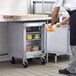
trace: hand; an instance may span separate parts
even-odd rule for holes
[[[46,26],[48,27],[52,27],[51,23],[50,23]]]
[[[55,24],[57,28],[60,28],[61,26],[61,24],[59,23],[57,23]]]

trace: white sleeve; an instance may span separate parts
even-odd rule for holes
[[[63,6],[63,0],[56,0],[55,5],[55,7],[59,7]]]

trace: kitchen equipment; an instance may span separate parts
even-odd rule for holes
[[[38,51],[39,50],[39,46],[33,46],[32,49],[32,51]]]
[[[40,34],[34,34],[33,37],[33,39],[40,39]]]
[[[46,52],[45,54],[46,48],[46,26],[45,28],[46,22],[45,21],[39,22],[36,21],[36,22],[29,21],[31,22],[25,21],[27,22],[23,23],[18,22],[20,23],[17,22],[9,23],[8,29],[9,33],[9,38],[10,42],[9,40],[9,45],[10,47],[9,48],[10,52],[9,50],[10,54],[9,53],[11,60],[12,63],[16,63],[15,62],[18,57],[19,60],[19,58],[23,60],[23,66],[26,67],[28,66],[28,59],[32,58],[36,58],[41,60],[40,61],[43,65],[46,64],[46,59],[45,58]],[[38,29],[38,31],[34,30],[34,31],[30,29],[34,28]],[[33,39],[32,37],[34,34],[36,39]],[[29,27],[29,31],[28,29]]]
[[[32,40],[32,34],[28,34],[27,36],[26,34],[26,39],[28,40]]]
[[[68,26],[70,26],[66,24],[56,30],[55,32],[47,32],[47,53],[50,54],[48,53],[56,55],[55,56],[55,62],[57,62],[57,56],[62,55],[69,55],[70,53],[70,42],[69,44],[70,40],[69,42],[70,38],[69,40],[70,34],[70,32]],[[47,56],[47,58],[48,58],[48,57]],[[48,62],[48,59],[47,60]]]
[[[47,26],[47,32],[55,32],[57,28],[56,29],[56,25],[52,25],[54,26]]]
[[[26,52],[30,52],[32,49],[32,47],[30,46],[26,46]]]

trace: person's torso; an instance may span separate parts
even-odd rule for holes
[[[65,9],[70,10],[76,10],[76,0],[63,0],[63,5]]]

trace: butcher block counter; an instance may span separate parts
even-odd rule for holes
[[[1,16],[0,21],[1,22],[27,22],[32,21],[30,22],[35,21],[46,21],[51,20],[50,16],[49,18],[48,15],[44,15],[40,14],[42,15],[38,14],[28,14],[26,15],[17,15],[19,16],[15,15],[5,15]]]

